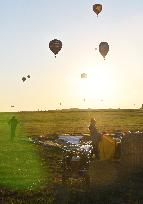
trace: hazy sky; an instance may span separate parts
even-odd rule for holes
[[[71,108],[75,107],[82,108],[139,108],[143,102],[143,58],[142,54],[143,44],[143,0],[122,0],[118,1],[114,0],[103,0],[99,1],[87,0],[71,0],[73,1],[64,0],[0,0],[0,91],[1,95],[0,106],[0,111],[21,110],[53,109],[62,108]],[[56,59],[49,48],[49,42],[55,38],[63,41],[63,47]],[[110,50],[104,61],[97,48],[102,41],[107,41],[110,47]],[[103,10],[99,17],[93,12],[92,7],[96,3],[101,3],[103,6]],[[21,78],[26,75],[30,74],[31,78],[23,83]],[[80,73],[87,73],[88,79],[80,79]],[[15,105],[15,108],[11,109],[10,105]]]

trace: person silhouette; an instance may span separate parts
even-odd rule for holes
[[[13,141],[15,136],[16,129],[18,122],[18,121],[15,117],[14,115],[9,121],[8,124],[10,125],[11,133],[11,141]]]
[[[92,155],[95,154],[97,160],[98,159],[99,161],[100,157],[99,146],[100,139],[101,141],[101,136],[99,132],[97,131],[96,122],[95,118],[91,118],[90,124],[88,128],[89,128],[91,139],[93,148],[92,153]]]

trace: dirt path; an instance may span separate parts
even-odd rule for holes
[[[91,186],[102,187],[104,187],[116,183],[119,177],[119,171],[118,167],[119,163],[115,162],[107,161],[99,161],[93,160],[91,163],[89,170],[90,180],[90,182]]]

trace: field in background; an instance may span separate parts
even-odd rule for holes
[[[36,112],[31,112],[9,113],[0,113],[0,120],[1,122],[5,122],[9,119],[10,115],[16,115],[18,118],[22,127],[23,127],[24,131],[30,135],[38,135],[42,134],[55,133],[59,134],[64,133],[89,133],[88,128],[89,122],[91,117],[95,117],[99,131],[103,131],[112,132],[118,130],[124,131],[125,132],[130,130],[131,131],[136,131],[138,130],[143,131],[143,110],[132,110],[134,109],[128,110],[117,110],[112,109],[114,110],[104,110],[82,111],[70,111]]]

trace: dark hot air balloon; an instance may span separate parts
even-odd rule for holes
[[[101,42],[99,45],[99,51],[100,53],[103,57],[105,60],[105,57],[107,54],[109,50],[109,46],[107,42]]]
[[[55,58],[56,56],[61,49],[62,47],[62,42],[59,40],[55,39],[51,41],[50,40],[49,46],[50,50],[55,54]]]
[[[23,83],[26,79],[24,76],[22,79]]]
[[[93,10],[97,15],[98,17],[98,15],[102,10],[102,5],[100,4],[96,4],[94,5],[93,6]]]
[[[27,78],[30,78],[30,75],[27,75]]]

